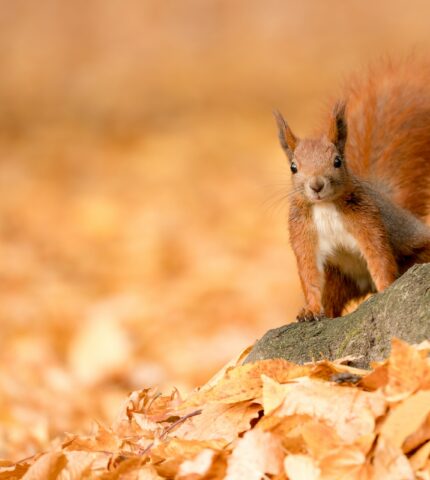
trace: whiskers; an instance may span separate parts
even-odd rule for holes
[[[276,190],[269,193],[263,203],[264,208],[267,212],[275,214],[279,214],[280,212],[285,213],[288,207],[289,199],[298,193],[302,192],[302,187],[293,187],[290,185],[277,185]]]

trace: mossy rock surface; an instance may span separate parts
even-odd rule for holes
[[[256,344],[245,361],[249,362],[269,358],[283,358],[296,363],[302,363],[325,358],[332,360],[350,355],[355,358],[353,365],[366,369],[371,361],[382,360],[389,355],[392,337],[396,337],[411,343],[417,343],[430,338],[430,264],[416,265],[410,269],[384,292],[373,296],[361,304],[357,310],[347,316],[330,319],[324,319],[318,322],[300,323],[293,323],[268,331]]]

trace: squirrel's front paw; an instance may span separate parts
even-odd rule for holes
[[[298,322],[310,322],[322,320],[325,316],[324,312],[322,311],[318,312],[314,312],[305,308],[303,308],[299,313],[296,318]]]

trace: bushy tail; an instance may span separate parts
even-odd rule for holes
[[[430,63],[415,59],[409,59],[400,63],[395,63],[385,60],[370,68],[366,76],[356,77],[349,82],[346,90],[348,135],[346,153],[350,169],[357,175],[380,186],[396,203],[412,212],[418,217],[425,218],[430,212]]]

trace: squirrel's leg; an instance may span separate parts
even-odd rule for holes
[[[321,277],[322,276],[318,269],[316,262],[315,255],[313,247],[305,248],[307,247],[303,245],[304,241],[299,249],[295,250],[299,274],[300,279],[306,302],[305,307],[301,310],[297,316],[297,320],[301,322],[319,320],[325,316],[322,304]]]
[[[365,216],[361,215],[361,217],[352,218],[353,222],[350,222],[350,230],[358,242],[361,251],[366,261],[368,269],[378,292],[382,291],[394,282],[398,276],[398,266],[386,231],[379,216],[371,215]]]
[[[322,302],[326,316],[332,318],[341,316],[343,310],[349,301],[360,297],[363,295],[355,281],[344,275],[336,266],[329,264],[325,264],[325,282],[322,297]]]
[[[316,252],[317,239],[311,216],[311,211],[302,205],[293,202],[290,206],[289,219],[289,225],[290,241],[296,257],[299,275],[306,302],[305,307],[301,310],[297,316],[297,321],[312,321],[321,319],[324,315],[322,304],[321,280],[322,275],[318,269],[317,263]]]

